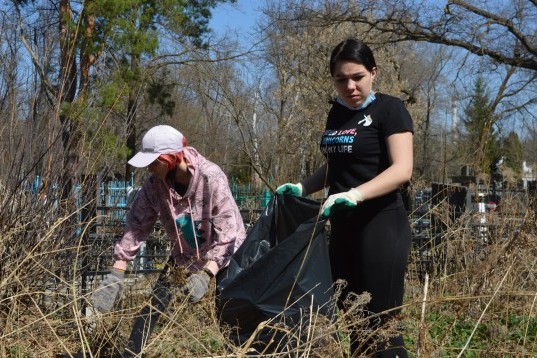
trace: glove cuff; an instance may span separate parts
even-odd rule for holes
[[[355,201],[356,204],[358,204],[364,201],[362,193],[356,188],[354,188],[348,191],[348,193],[350,198]]]
[[[121,279],[124,279],[125,275],[125,270],[123,270],[113,267],[111,271],[111,275],[112,275]]]
[[[204,267],[199,271],[202,272],[206,274],[211,278],[215,277],[214,273],[208,268],[206,267]]]

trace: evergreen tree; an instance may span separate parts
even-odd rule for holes
[[[186,42],[190,41],[193,47],[206,47],[205,36],[209,30],[208,25],[211,15],[211,9],[219,3],[232,2],[236,0],[209,0],[195,1],[173,0],[92,0],[91,7],[87,6],[89,12],[95,16],[98,42],[114,50],[113,56],[120,59],[119,65],[116,69],[115,83],[110,84],[116,87],[116,93],[123,93],[127,131],[126,147],[131,153],[135,152],[135,147],[137,135],[137,115],[140,102],[143,96],[139,95],[147,89],[147,96],[150,103],[157,104],[162,107],[162,114],[172,115],[174,103],[169,98],[169,86],[150,80],[156,76],[143,69],[144,56],[147,61],[155,55],[159,45],[159,38],[165,33],[181,38]],[[125,174],[126,178],[130,179],[132,168],[126,163]]]
[[[211,11],[218,4],[237,0],[88,0],[81,2],[66,0],[46,1],[52,6],[44,6],[45,1],[33,0],[14,0],[14,9],[21,23],[21,29],[32,28],[35,17],[27,14],[39,13],[38,9],[46,8],[48,12],[54,12],[59,22],[47,25],[59,30],[57,49],[57,69],[46,71],[35,53],[31,57],[53,106],[59,108],[58,123],[50,123],[49,129],[60,128],[63,153],[59,155],[51,151],[46,158],[45,179],[54,172],[60,156],[62,168],[60,172],[65,172],[63,197],[68,197],[76,179],[83,147],[86,140],[94,149],[98,143],[107,148],[116,147],[116,155],[126,156],[135,150],[138,105],[142,99],[148,98],[150,103],[162,106],[163,113],[170,114],[174,105],[169,99],[169,88],[162,84],[158,86],[152,85],[151,74],[143,67],[155,58],[162,37],[174,38],[174,51],[185,56],[190,48],[205,48]],[[124,126],[128,129],[126,138],[116,129]],[[123,123],[111,123],[110,118],[122,118]],[[25,38],[29,35],[21,31],[21,37]],[[98,73],[93,66],[100,63]],[[148,88],[147,97],[143,95]],[[102,105],[96,109],[95,104]]]
[[[483,78],[480,76],[476,79],[473,96],[465,112],[466,116],[463,120],[466,132],[465,134],[466,152],[468,159],[467,163],[471,163],[477,175],[492,175],[496,174],[497,170],[496,166],[500,158],[500,153],[497,133],[494,127],[496,121],[496,117],[493,111],[485,83]]]
[[[508,136],[503,140],[502,147],[503,167],[511,169],[514,175],[515,179],[520,179],[522,173],[522,169],[524,153],[523,146],[520,140],[518,135],[514,132],[510,132]]]

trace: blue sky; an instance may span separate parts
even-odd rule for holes
[[[248,35],[254,29],[257,19],[261,14],[259,9],[261,8],[264,2],[263,1],[247,0],[237,0],[236,4],[220,4],[213,10],[213,14],[210,23],[210,28],[219,36],[231,31],[237,31],[241,35]]]

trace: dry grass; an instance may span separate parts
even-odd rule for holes
[[[485,235],[480,235],[479,229],[470,227],[469,222],[479,222],[479,214],[466,215],[454,222],[444,219],[447,229],[440,244],[430,246],[430,257],[437,258],[430,270],[431,274],[425,306],[424,321],[420,321],[424,288],[423,282],[411,269],[407,285],[407,305],[405,309],[409,348],[425,357],[447,356],[478,357],[533,357],[537,355],[537,321],[536,317],[537,283],[537,238],[535,210],[526,209],[521,217],[520,199],[512,202],[508,199],[503,202],[501,212],[487,214],[487,222],[492,224]],[[417,270],[419,259],[414,251],[412,268]]]
[[[428,267],[429,278],[425,302],[423,268],[419,263],[418,250],[412,252],[406,285],[406,298],[401,321],[410,355],[426,357],[537,357],[537,236],[535,212],[524,207],[518,198],[512,198],[514,204],[503,203],[501,212],[488,214],[488,222],[495,224],[495,229],[489,231],[486,240],[480,238],[468,223],[474,221],[469,215],[452,222],[442,206],[434,210],[447,228],[439,242],[429,247],[427,254],[433,260]],[[1,357],[54,357],[60,353],[84,352],[89,356],[107,357],[121,352],[129,333],[133,318],[147,300],[154,276],[132,280],[117,310],[108,315],[88,317],[80,313],[87,298],[81,291],[79,269],[87,253],[74,229],[76,210],[69,210],[67,204],[55,207],[18,194],[8,201],[5,190],[1,197],[3,205],[10,205],[0,227],[0,351]],[[160,357],[164,356],[197,357],[277,356],[344,357],[348,351],[348,330],[359,330],[364,338],[369,336],[382,340],[397,331],[395,323],[371,332],[367,328],[364,306],[368,300],[367,294],[350,298],[345,309],[339,312],[335,323],[313,314],[304,318],[304,324],[291,329],[275,322],[264,322],[261,327],[284,333],[288,338],[279,348],[279,353],[253,352],[254,341],[245,342],[240,347],[229,343],[226,330],[219,326],[213,296],[205,298],[200,304],[188,304],[182,296],[176,296],[160,320],[144,351],[146,357]],[[521,204],[524,217],[514,215],[521,211]]]

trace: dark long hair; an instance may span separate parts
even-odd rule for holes
[[[341,60],[354,62],[358,64],[362,64],[369,72],[372,72],[373,68],[377,66],[372,51],[368,45],[357,39],[348,39],[339,43],[333,50],[331,54],[329,66],[330,68],[330,73],[333,77],[336,63]]]

